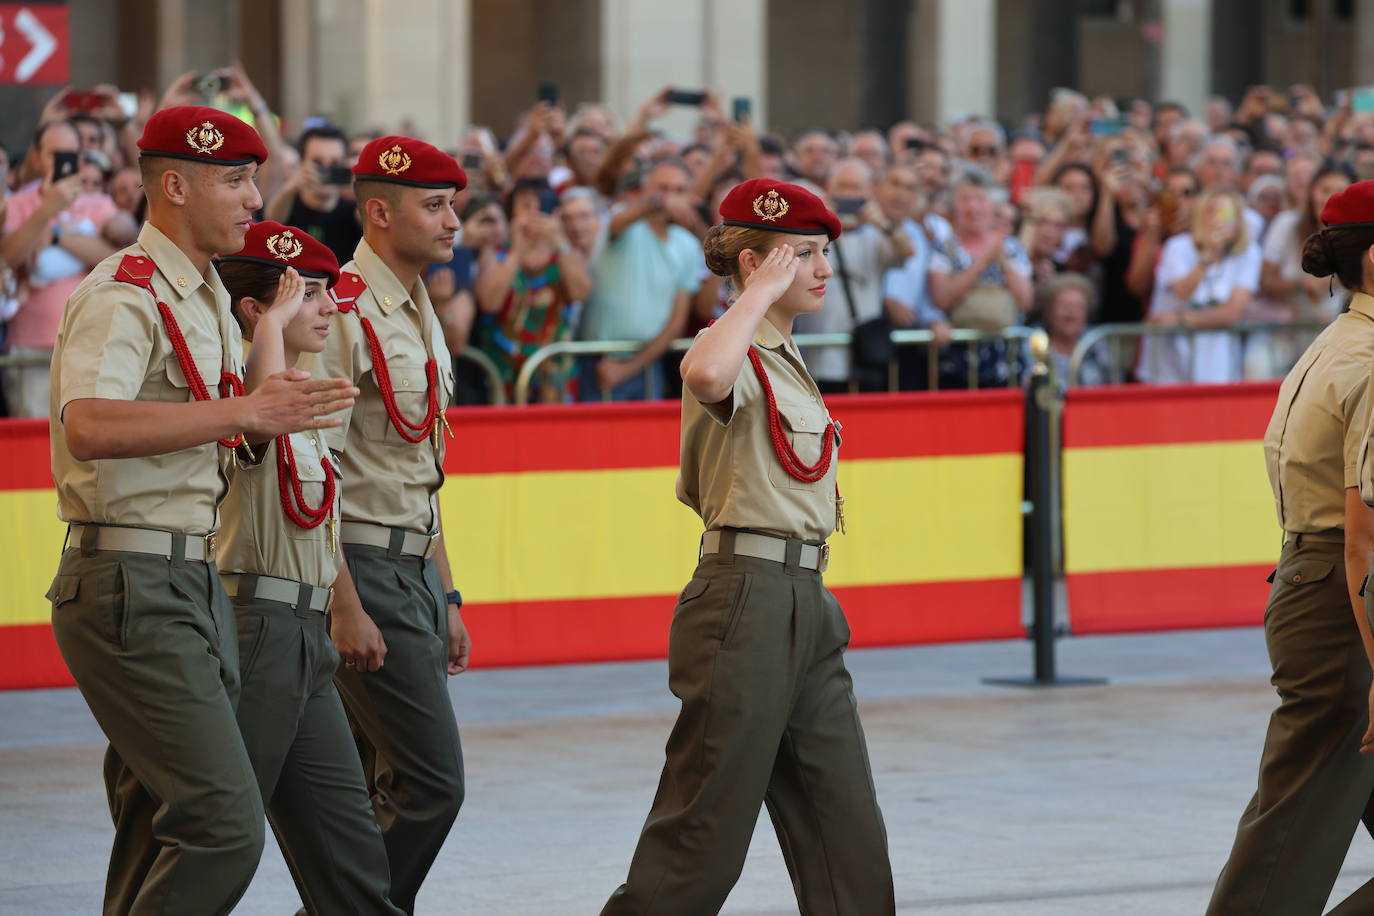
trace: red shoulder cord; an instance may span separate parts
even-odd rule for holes
[[[828,472],[832,461],[835,426],[833,421],[828,422],[824,433],[821,456],[814,465],[809,465],[801,460],[786,437],[770,380],[755,349],[751,346],[748,352],[749,360],[765,394],[768,408],[770,433],[776,454],[785,471],[796,480],[804,482],[815,482],[821,480]]]
[[[336,480],[334,471],[327,454],[321,460],[325,477],[323,499],[319,508],[310,508],[305,498],[292,446],[288,435],[282,435],[277,438],[277,473],[281,503],[286,516],[300,528],[311,530],[333,515],[336,490]]]
[[[114,279],[143,288],[154,296],[155,301],[179,364],[195,399],[199,401],[206,401],[212,398],[191,356],[178,322],[169,306],[157,296],[151,281],[155,267],[150,259],[127,254],[122,261],[115,274]],[[220,398],[239,397],[245,395],[243,381],[234,373],[223,371],[219,383]],[[247,444],[244,435],[240,433],[231,438],[219,440],[219,444],[227,448],[233,448]]]
[[[770,436],[779,462],[787,473],[796,480],[811,483],[822,480],[828,472],[832,463],[836,425],[833,420],[828,421],[824,432],[821,456],[815,464],[809,465],[802,461],[786,437],[771,383],[755,348],[751,344],[747,356],[764,392],[768,408]],[[837,478],[835,486],[836,506],[836,526],[841,533],[845,533],[844,499],[840,494]],[[708,325],[715,324],[713,319]]]
[[[422,442],[434,433],[437,419],[443,417],[438,405],[437,362],[433,357],[425,365],[427,384],[427,407],[423,419],[417,423],[411,421],[402,415],[396,403],[394,390],[382,348],[369,319],[361,315],[356,306],[357,295],[367,288],[359,275],[345,272],[336,286],[335,299],[340,313],[357,312],[364,333],[367,338],[375,375],[384,405],[393,428],[405,440],[412,443]]]

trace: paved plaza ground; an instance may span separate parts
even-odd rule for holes
[[[1028,673],[1031,646],[1016,642],[855,651],[850,656],[890,836],[899,912],[965,916],[1198,916],[1253,788],[1263,728],[1273,701],[1261,631],[1243,629],[1066,640],[1059,651],[1063,673],[1109,676],[1109,686],[1038,690],[986,686],[980,677]],[[419,912],[510,916],[576,916],[594,913],[624,873],[662,761],[662,748],[675,710],[662,662],[470,672],[451,682],[465,747],[469,785],[467,804],[419,900]],[[103,740],[75,690],[0,693],[0,914],[60,916],[96,913],[111,832],[98,773]],[[797,912],[767,816],[761,819],[746,869],[724,913],[757,916]],[[269,841],[269,851],[238,913],[290,916],[298,900],[279,854]],[[1374,844],[1361,835],[1352,848],[1336,896],[1374,874]]]

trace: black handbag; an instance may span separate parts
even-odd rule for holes
[[[895,348],[891,339],[893,324],[884,310],[877,317],[860,322],[840,245],[837,239],[832,245],[839,275],[854,326],[851,335],[851,373],[857,381],[876,381],[879,385],[883,384],[890,364],[895,356]]]

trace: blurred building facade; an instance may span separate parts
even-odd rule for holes
[[[750,96],[758,122],[788,134],[810,126],[885,126],[904,118],[937,123],[968,113],[993,113],[1008,123],[1043,105],[1053,86],[1073,86],[1091,94],[1180,99],[1197,113],[1209,95],[1220,92],[1236,101],[1251,84],[1310,82],[1329,100],[1334,89],[1374,83],[1374,0],[692,0],[71,0],[73,85],[115,82],[124,89],[159,88],[187,69],[210,69],[240,57],[272,106],[292,124],[322,113],[351,128],[408,125],[441,143],[452,144],[466,123],[486,124],[504,136],[544,81],[558,83],[565,105],[604,100],[623,118],[660,86],[718,86],[726,96]],[[667,126],[686,129],[688,113]]]

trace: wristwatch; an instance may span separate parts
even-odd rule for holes
[[[445,594],[446,604],[456,606],[457,608],[461,608],[463,603],[461,593],[456,589],[454,589],[449,591]]]

